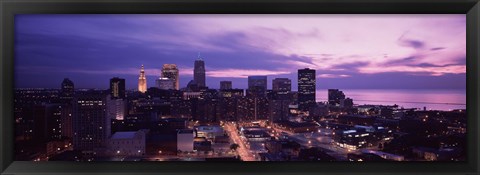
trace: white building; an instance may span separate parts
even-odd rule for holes
[[[177,150],[180,151],[185,152],[189,152],[193,151],[194,147],[194,135],[193,130],[189,129],[182,129],[184,130],[179,130],[177,133]]]
[[[222,127],[218,125],[214,125],[216,126],[198,126],[194,129],[196,129],[196,137],[204,137],[207,139],[213,139],[218,136],[222,136],[224,135],[224,131]]]
[[[106,102],[107,118],[110,119],[123,120],[125,116],[126,110],[126,100],[124,99],[112,99],[110,95],[108,95],[107,98]]]
[[[141,156],[145,154],[145,146],[146,134],[149,130],[138,130],[140,131],[126,132],[118,132],[114,133],[108,141],[107,144],[108,153],[111,155],[128,156]]]

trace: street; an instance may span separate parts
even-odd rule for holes
[[[237,151],[239,155],[243,161],[256,161],[254,154],[252,154],[240,137],[237,129],[231,122],[226,122],[225,126],[226,132],[228,132],[230,137],[234,143],[238,144],[239,146],[237,149]]]

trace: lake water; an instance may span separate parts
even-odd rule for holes
[[[466,90],[450,90],[452,89],[444,90],[422,90],[414,89],[416,90],[406,89],[339,89],[344,92],[345,96],[353,99],[354,104],[376,104],[391,105],[396,104],[401,107],[410,108],[421,108],[425,107],[429,110],[446,110],[444,111],[455,109],[466,109]],[[317,101],[328,101],[328,89],[323,90],[317,90]]]

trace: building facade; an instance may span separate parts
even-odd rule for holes
[[[141,93],[145,93],[147,90],[147,84],[144,68],[144,66],[142,65],[139,78],[138,85],[138,91],[143,92]]]
[[[175,90],[179,90],[180,89],[179,82],[179,70],[176,65],[177,64],[164,64],[162,68],[162,73],[161,77],[163,78],[167,78],[174,81],[175,86]]]
[[[183,152],[190,152],[194,150],[194,131],[190,129],[182,129],[184,130],[179,130],[177,133],[177,150]]]
[[[113,155],[116,156],[140,156],[145,155],[146,143],[146,135],[147,131],[145,130],[138,130],[140,131],[118,132],[114,133],[108,140],[107,145],[107,154]]]
[[[61,88],[59,96],[61,101],[64,103],[69,103],[73,100],[74,94],[74,84],[70,79],[66,78],[62,81],[61,86]]]
[[[120,77],[115,77],[111,79],[110,80],[110,92],[111,98],[116,99],[123,99],[126,97],[125,92],[125,79],[119,78]]]
[[[287,78],[276,78],[272,80],[272,89],[273,91],[278,93],[279,94],[286,94],[290,93],[291,89],[291,80]]]
[[[160,77],[160,78],[156,80],[156,87],[160,89],[165,90],[175,89],[175,84],[174,80],[168,78]]]
[[[232,81],[220,81],[220,90],[227,90],[232,89]]]
[[[74,134],[73,141],[74,149],[84,151],[93,151],[97,148],[101,148],[105,146],[105,141],[109,138],[110,134],[110,121],[106,116],[106,97],[103,93],[95,91],[89,92],[84,92],[84,94],[79,95],[74,99],[73,112],[73,130]]]
[[[106,112],[107,118],[112,119],[120,120],[124,120],[126,114],[127,108],[127,102],[125,99],[115,98],[110,95],[108,95],[108,96],[106,99]]]
[[[266,96],[267,84],[267,76],[248,76],[248,83],[247,96],[263,97]]]
[[[206,87],[206,77],[205,62],[199,57],[196,61],[195,59],[194,68],[194,81],[197,82],[198,86],[201,87]]]
[[[299,110],[306,111],[310,110],[310,108],[314,106],[316,102],[316,71],[313,69],[306,68],[304,69],[299,69],[298,72],[298,104]]]

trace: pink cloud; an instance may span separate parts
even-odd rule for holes
[[[261,75],[277,75],[288,74],[291,72],[285,71],[278,71],[264,70],[260,70],[240,69],[220,69],[222,70],[218,70],[208,71],[206,72],[207,76],[212,77],[223,77],[242,78],[247,78],[248,76]]]
[[[312,58],[313,64],[297,61],[286,61],[294,67],[308,67],[323,70],[328,70],[339,65],[349,64],[357,62],[365,62],[372,63],[363,65],[361,73],[378,73],[395,71],[397,67],[387,68],[376,66],[380,64],[413,56],[417,58],[412,63],[418,64],[425,63],[434,65],[439,63],[444,64],[454,64],[462,61],[466,54],[466,34],[465,15],[447,15],[436,14],[434,15],[221,15],[200,15],[193,18],[189,15],[179,16],[180,20],[193,22],[195,30],[193,36],[214,37],[229,33],[239,32],[245,35],[241,41],[253,48],[285,56],[304,56]],[[438,75],[446,73],[465,73],[464,69],[457,68],[417,68],[404,62],[404,65],[396,65],[408,71],[426,71],[433,75]],[[439,47],[444,48],[440,50],[430,49]]]
[[[419,73],[427,73],[433,76],[440,76],[448,73],[451,74],[456,74],[465,73],[466,71],[466,66],[464,65],[451,65],[453,66],[437,67],[426,67],[404,66],[374,66],[364,67],[359,69],[359,72],[367,74],[370,74],[386,72],[400,72]]]
[[[344,78],[351,77],[350,75],[342,74],[321,74],[316,76],[318,77],[316,78]]]

